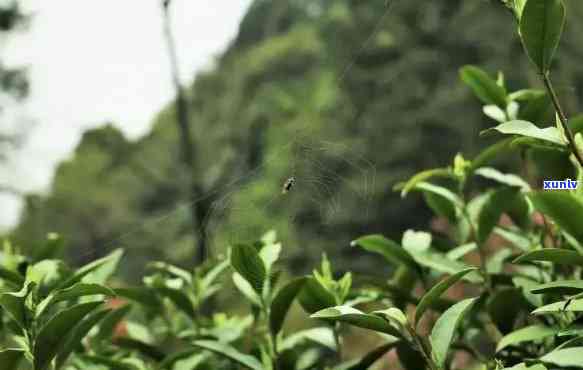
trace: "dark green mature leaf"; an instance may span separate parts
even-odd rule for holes
[[[490,234],[499,221],[500,217],[513,202],[519,191],[519,188],[513,187],[509,187],[493,191],[494,192],[489,193],[487,197],[479,211],[477,223],[478,223],[477,238],[480,243],[484,243],[488,238]]]
[[[39,316],[51,305],[62,301],[76,299],[83,296],[96,295],[115,296],[114,291],[101,285],[95,284],[91,284],[77,283],[69,288],[56,291],[40,302],[37,308],[36,316]]]
[[[541,361],[545,363],[563,367],[572,367],[583,368],[583,347],[570,347],[572,348],[567,348],[553,351],[547,354],[540,358]]]
[[[443,368],[447,357],[450,346],[453,340],[454,335],[465,315],[471,308],[478,298],[469,298],[461,301],[452,306],[442,314],[436,322],[431,332],[430,338],[430,342],[432,346],[432,357],[439,368]]]
[[[68,288],[79,282],[87,276],[92,273],[96,272],[100,269],[113,270],[117,265],[123,254],[123,249],[117,249],[109,254],[109,255],[94,261],[82,267],[75,272],[72,276],[61,283],[58,288],[63,289]]]
[[[156,293],[155,288],[145,287],[129,287],[127,288],[117,288],[113,290],[117,295],[123,297],[136,302],[143,306],[143,308],[150,310],[156,310],[161,308],[162,304]]]
[[[520,263],[538,261],[543,261],[555,263],[555,264],[583,266],[583,256],[573,250],[553,248],[545,248],[526,253],[520,256],[513,261],[513,263]]]
[[[334,295],[326,289],[313,277],[308,277],[303,286],[303,287],[298,296],[298,300],[305,311],[309,313],[314,313],[323,309],[337,305]]]
[[[397,266],[402,265],[406,265],[412,269],[416,269],[417,265],[411,256],[397,243],[381,235],[375,234],[377,235],[368,235],[355,240],[350,245],[357,245],[368,251],[380,254],[388,261]]]
[[[230,257],[231,265],[244,279],[248,281],[255,290],[260,294],[262,293],[267,273],[265,265],[258,252],[257,249],[252,246],[244,244],[237,244],[232,247]]]
[[[271,304],[270,313],[270,329],[274,336],[278,334],[282,327],[286,316],[294,300],[303,287],[306,281],[306,277],[302,277],[290,281],[277,292]]]
[[[469,268],[460,271],[439,282],[439,283],[433,286],[421,299],[417,307],[415,312],[414,323],[417,324],[427,309],[431,307],[441,296],[441,295],[457,282],[465,275],[472,271],[476,271],[478,268]]]
[[[471,165],[471,169],[474,170],[483,166],[490,164],[493,162],[495,158],[504,153],[510,151],[512,147],[511,143],[513,139],[509,138],[497,142],[482,151],[472,160]]]
[[[516,135],[523,137],[532,138],[545,141],[560,146],[567,146],[556,127],[549,127],[542,129],[530,122],[521,120],[514,120],[512,121],[505,122],[493,128],[483,131],[482,134],[484,134],[493,131],[497,131],[503,134]]]
[[[490,297],[487,304],[487,310],[492,320],[498,329],[502,334],[506,334],[512,331],[517,318],[522,314],[528,313],[531,308],[529,303],[522,293],[521,289],[512,287],[513,288],[503,288],[495,291]]]
[[[549,70],[554,55],[560,41],[565,19],[565,8],[562,0],[528,0],[523,9],[519,27],[523,44],[530,59],[538,68],[540,72],[545,73]]]
[[[203,340],[195,341],[192,344],[198,347],[208,350],[225,357],[249,369],[256,370],[263,370],[263,365],[253,356],[244,354],[238,351],[233,347],[229,345],[215,341]]]
[[[349,362],[333,368],[333,370],[367,370],[376,362],[390,350],[394,348],[401,341],[395,341],[388,343],[384,344],[374,349],[368,353],[363,356],[362,358],[353,360]]]
[[[21,275],[18,273],[5,268],[1,266],[0,267],[0,279],[4,280],[12,284],[16,287],[19,288],[24,284],[25,278]]]
[[[34,370],[40,370],[47,369],[51,362],[58,352],[62,351],[69,335],[84,317],[104,302],[92,302],[77,305],[59,312],[52,318],[40,329],[36,339],[33,353],[34,357]]]
[[[158,369],[162,370],[165,369],[173,369],[175,365],[178,361],[189,359],[189,365],[188,369],[196,369],[198,365],[202,364],[208,357],[207,353],[200,353],[199,348],[195,349],[189,349],[177,352],[169,355],[158,365]]]
[[[34,289],[35,284],[31,282],[27,284],[18,292],[14,292],[4,293],[0,295],[0,305],[8,314],[18,325],[21,329],[26,330],[27,326],[25,300],[28,295],[32,289]]]
[[[583,220],[583,201],[567,192],[532,192],[527,195],[533,203],[535,209],[550,217],[555,223],[581,243],[583,243],[583,228],[580,220]]]
[[[468,65],[460,68],[460,74],[461,80],[469,86],[477,97],[485,104],[492,104],[504,109],[506,108],[506,93],[505,89],[497,84],[495,80],[490,77],[485,71],[475,66]]]
[[[9,349],[0,350],[0,362],[2,370],[16,370],[20,362],[24,356],[25,351],[22,349],[9,348]]]
[[[558,331],[558,329],[539,325],[532,325],[514,331],[504,336],[498,343],[496,349],[496,353],[507,347],[516,345],[520,343],[540,340],[545,338],[551,336],[555,335]]]
[[[311,318],[327,320],[348,323],[361,328],[372,330],[398,337],[402,337],[402,334],[386,320],[377,315],[370,314],[366,314],[352,307],[346,306],[336,306],[319,311],[311,315]]]
[[[55,369],[59,369],[63,366],[70,355],[92,328],[102,320],[111,310],[109,309],[103,309],[89,315],[78,324],[67,337],[65,342],[56,355]]]
[[[572,295],[577,294],[583,292],[583,280],[562,280],[560,281],[555,281],[544,284],[538,285],[534,288],[530,290],[532,293],[536,294],[555,293],[563,295]]]
[[[158,362],[163,360],[167,355],[159,350],[159,349],[152,345],[137,339],[126,337],[120,337],[115,340],[114,344],[121,348],[129,350],[136,351],[143,355],[152,359]]]

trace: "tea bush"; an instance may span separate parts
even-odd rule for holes
[[[449,166],[421,172],[397,187],[403,196],[421,195],[438,220],[432,232],[408,230],[398,242],[379,235],[366,235],[353,240],[352,247],[384,257],[393,272],[386,279],[346,274],[338,277],[324,254],[320,267],[310,275],[284,279],[277,263],[283,247],[274,232],[268,232],[255,243],[232,245],[228,257],[188,270],[161,262],[151,263],[141,285],[130,287],[110,282],[124,251],[120,250],[75,270],[54,257],[62,244],[60,237],[52,234],[34,256],[23,256],[6,241],[1,258],[1,334],[0,369],[237,369],[369,369],[376,363],[393,369],[398,361],[405,369],[556,369],[583,368],[583,327],[580,322],[583,309],[583,226],[583,189],[573,183],[582,180],[583,117],[567,118],[550,78],[551,65],[563,28],[566,8],[561,0],[507,0],[501,2],[513,13],[524,48],[541,78],[543,89],[530,88],[509,92],[502,72],[495,79],[476,66],[464,66],[459,74],[483,105],[483,112],[498,124],[484,133],[503,137],[470,161],[458,153]],[[347,357],[349,328],[362,328],[380,344],[357,359]],[[250,310],[246,316],[218,309],[216,296],[231,281]],[[295,300],[304,309],[310,328],[294,331],[283,325]],[[515,152],[521,157],[520,174],[505,173],[491,166],[497,160]],[[551,191],[540,187],[542,180],[565,180],[564,189]],[[548,125],[549,111],[555,111],[555,123]]]

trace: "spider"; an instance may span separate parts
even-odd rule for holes
[[[292,190],[292,189],[295,184],[296,180],[295,176],[292,176],[288,178],[283,185],[282,190],[282,194],[285,194]]]

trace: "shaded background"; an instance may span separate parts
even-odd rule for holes
[[[504,71],[510,91],[537,84],[515,34],[510,13],[484,0],[398,1],[387,16],[385,1],[316,0],[256,0],[249,4],[234,38],[207,69],[199,70],[185,89],[195,166],[187,166],[181,158],[181,139],[174,102],[170,102],[151,117],[151,124],[143,135],[127,137],[115,121],[85,131],[69,158],[59,163],[47,192],[21,194],[24,205],[17,225],[6,233],[23,249],[30,249],[50,231],[62,233],[68,241],[67,257],[79,262],[91,260],[120,245],[128,250],[122,274],[131,279],[139,277],[145,262],[157,258],[191,267],[195,260],[196,248],[204,237],[214,255],[223,252],[231,241],[251,239],[274,227],[283,239],[286,266],[298,273],[312,268],[324,250],[341,269],[384,271],[382,263],[349,249],[349,241],[364,233],[382,233],[397,239],[404,229],[428,226],[429,212],[415,196],[402,200],[392,187],[421,169],[447,165],[455,152],[470,157],[489,141],[478,137],[479,131],[494,124],[480,112],[480,105],[458,79],[458,69],[465,64],[479,64],[492,74]],[[570,113],[578,107],[583,80],[583,67],[576,49],[582,37],[583,4],[569,0],[570,13],[554,76]],[[196,37],[176,43],[179,59],[200,48]],[[289,176],[296,176],[297,185],[288,195],[281,195],[281,186]],[[149,84],[146,72],[138,89],[144,93],[159,86]],[[162,13],[157,3],[160,19],[154,19],[151,28],[162,34]],[[192,203],[192,184],[197,185],[203,197]],[[101,100],[86,102],[83,90],[74,92],[78,100],[99,106]],[[159,54],[166,58],[165,42],[159,37]],[[226,13],[216,12],[215,23],[225,22]],[[74,20],[75,7],[62,9]],[[116,55],[104,56],[115,69]],[[193,223],[192,210],[200,212],[199,220]],[[55,97],[65,86],[53,86]],[[47,135],[46,140],[58,141],[60,137]],[[32,116],[42,117],[43,112],[32,112]]]

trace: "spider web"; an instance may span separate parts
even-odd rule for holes
[[[276,230],[279,238],[287,243],[299,243],[298,237],[300,229],[309,225],[311,229],[324,233],[336,233],[342,225],[348,223],[356,207],[367,216],[369,212],[376,183],[376,168],[373,162],[351,147],[350,143],[332,138],[325,140],[316,139],[307,123],[295,130],[290,143],[274,150],[257,166],[247,171],[242,175],[205,193],[198,199],[180,202],[167,212],[142,221],[121,235],[105,243],[105,250],[121,245],[129,254],[133,248],[142,251],[143,244],[128,242],[141,238],[147,238],[162,232],[173,233],[177,230],[166,230],[167,226],[176,229],[177,219],[182,220],[182,224],[188,224],[191,205],[208,199],[214,199],[203,221],[204,231],[209,239],[211,255],[220,252],[233,243],[255,241],[269,230]],[[340,85],[349,74],[358,58],[380,30],[395,1],[389,2],[369,35],[336,79],[336,84]],[[290,192],[282,195],[282,185],[292,176],[296,181]],[[192,252],[192,239],[188,238],[184,243],[189,243]],[[85,258],[89,253],[77,257]]]

